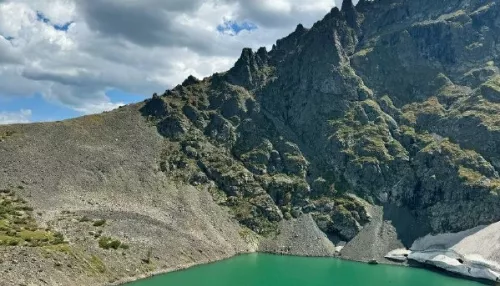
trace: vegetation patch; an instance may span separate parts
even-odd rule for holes
[[[369,100],[365,101],[354,105],[348,110],[343,118],[329,122],[333,132],[330,138],[334,145],[342,147],[341,151],[349,157],[353,161],[373,161],[377,160],[381,162],[394,160],[396,158],[401,158],[409,156],[404,148],[398,141],[393,138],[388,124],[388,120],[376,102]]]
[[[500,191],[500,180],[495,178],[496,179],[491,179],[485,176],[479,172],[469,168],[460,165],[458,173],[460,178],[464,180],[468,185],[475,186],[484,186],[488,187],[492,189],[497,193]]]
[[[240,237],[244,239],[246,239],[252,236],[253,234],[253,233],[250,229],[243,227],[239,232]]]
[[[93,226],[98,227],[105,225],[106,221],[107,220],[102,219],[98,219],[100,220],[97,220],[93,222]]]
[[[8,138],[13,136],[16,132],[11,130],[7,130],[5,131],[0,131],[0,141],[2,141],[8,139]]]
[[[103,262],[98,256],[94,255],[92,255],[89,261],[89,264],[91,268],[92,269],[99,273],[103,273],[106,272],[106,268],[104,263]]]
[[[361,50],[354,55],[354,56],[359,57],[366,57],[369,53],[373,52],[374,48],[372,47],[368,47],[370,48],[366,48]]]
[[[9,246],[26,246],[33,247],[53,245],[57,245],[66,243],[62,233],[51,231],[53,230],[40,228],[33,217],[32,213],[33,209],[27,205],[25,201],[15,195],[15,193],[9,190],[3,190],[0,194],[0,245]]]
[[[424,125],[424,126],[436,119],[444,116],[445,112],[444,108],[436,97],[432,97],[423,102],[419,102],[413,103],[403,107],[403,118],[411,124]]]
[[[120,240],[111,238],[112,237],[108,237],[102,236],[98,241],[99,247],[103,248],[104,249],[112,249],[116,250],[120,248],[123,249],[128,249],[129,247],[128,245],[121,242]]]

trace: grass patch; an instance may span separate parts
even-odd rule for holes
[[[128,245],[121,242],[120,240],[111,238],[112,237],[108,237],[102,236],[98,241],[99,247],[100,247],[107,250],[109,249],[113,249],[116,250],[120,248],[123,249],[129,249],[129,247]]]
[[[94,255],[92,255],[89,261],[89,265],[91,268],[93,270],[99,273],[103,273],[106,272],[106,268],[104,263],[103,262],[98,256]]]
[[[37,230],[33,231],[29,230],[23,230],[17,234],[22,239],[26,241],[34,241],[38,240],[43,241],[49,241],[49,240],[54,238],[53,234],[44,230]]]
[[[49,252],[60,252],[64,253],[69,254],[72,252],[71,247],[67,244],[58,244],[56,245],[52,245],[44,246],[43,249]]]
[[[24,200],[16,196],[14,192],[10,191],[2,191],[0,194],[0,245],[9,246],[24,246],[35,247],[61,244],[65,243],[64,236],[60,233],[54,232],[49,229],[39,228],[32,214],[33,208],[27,205]]]
[[[403,107],[403,118],[412,124],[417,124],[418,119],[427,116],[432,115],[442,117],[445,113],[445,109],[440,103],[437,97],[432,97],[423,102],[418,102],[407,105]]]
[[[13,136],[16,132],[11,130],[8,130],[4,131],[0,131],[0,140],[4,140],[8,138]]]
[[[496,191],[500,190],[500,180],[498,179],[490,179],[485,176],[479,172],[469,168],[462,166],[460,166],[458,171],[459,177],[465,181],[468,185],[474,186],[483,185],[496,190]]]
[[[242,228],[239,232],[240,237],[246,240],[247,239],[253,235],[253,234],[252,230],[251,230],[247,228]]]
[[[16,246],[20,244],[23,240],[17,237],[13,236],[6,235],[4,234],[0,234],[0,245],[7,246]]]

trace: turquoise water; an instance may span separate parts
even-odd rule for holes
[[[448,276],[428,270],[404,267],[399,267],[383,265],[371,265],[330,258],[313,258],[267,255],[268,254],[251,254],[241,256],[215,263],[196,267],[181,271],[174,272],[127,284],[127,286],[296,286],[359,286],[363,285],[376,286],[476,286],[484,284]]]

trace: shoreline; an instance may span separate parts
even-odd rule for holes
[[[335,247],[325,234],[320,231],[310,216],[303,216],[280,226],[280,235],[272,240],[261,240],[258,247],[238,251],[212,259],[166,268],[133,277],[128,277],[105,285],[116,286],[160,275],[183,270],[194,267],[213,263],[242,255],[258,253],[273,255],[319,258],[331,258],[365,264],[376,261],[376,264],[389,265],[393,266],[418,268],[436,272],[444,275],[461,279],[478,282],[485,285],[492,285],[492,281],[482,279],[458,273],[426,263],[411,260],[397,261],[387,258],[388,253],[381,249],[394,250],[396,246],[405,247],[397,241],[395,235],[378,236],[377,233],[384,229],[393,230],[383,219],[381,207],[373,207],[370,211],[373,221],[361,231],[356,238],[351,241],[339,252],[334,251]],[[469,232],[462,234],[442,234],[446,243],[450,242],[448,236],[456,236],[460,238]],[[431,239],[429,243],[435,244],[443,239]],[[291,247],[287,252],[282,249],[284,245]],[[426,241],[429,239],[419,238],[418,242]],[[389,241],[396,241],[392,245]],[[424,243],[423,248],[427,248]],[[385,243],[376,243],[381,241]]]
[[[125,278],[108,284],[103,284],[106,286],[123,286],[127,284],[161,275],[185,270],[196,267],[216,263],[225,260],[244,255],[255,254],[264,254],[282,256],[298,257],[317,258],[328,258],[339,259],[339,260],[365,264],[369,264],[369,261],[356,260],[352,259],[344,258],[340,255],[330,256],[302,255],[281,253],[277,252],[261,251],[256,251],[252,252],[243,252],[232,255],[222,257],[219,259],[211,260],[206,262],[185,264],[175,267],[171,267],[144,274],[137,276]],[[393,261],[389,260],[387,261],[377,261],[377,264],[386,265],[397,267],[406,267],[418,269],[423,269],[443,275],[460,279],[472,281],[480,283],[484,285],[495,285],[490,280],[480,279],[445,270],[430,264],[415,262],[417,261],[397,263]]]
[[[233,255],[223,256],[218,259],[210,260],[206,262],[195,263],[195,262],[174,267],[165,268],[148,273],[121,279],[111,283],[105,284],[103,285],[107,286],[119,286],[145,279],[151,278],[156,276],[170,273],[180,271],[199,266],[206,265],[219,262],[224,260],[233,258],[242,255],[257,253],[257,251],[253,252],[245,252],[237,253]]]

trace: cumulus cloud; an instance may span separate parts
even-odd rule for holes
[[[5,124],[24,123],[28,123],[31,121],[32,111],[28,109],[22,109],[18,112],[0,112],[0,125]]]
[[[335,5],[333,0],[304,1],[300,0],[278,0],[274,1],[260,0],[110,0],[0,0],[0,97],[29,96],[35,93],[41,94],[45,100],[66,106],[82,113],[92,113],[115,108],[122,103],[112,101],[105,93],[108,89],[117,89],[130,93],[147,95],[173,87],[191,74],[202,77],[230,68],[244,47],[257,48],[261,46],[269,47],[278,39],[293,31],[298,22],[308,27],[321,18]]]
[[[232,0],[228,0],[226,1],[236,3],[238,8],[237,12],[239,17],[247,19],[251,19],[261,26],[273,29],[280,28],[289,29],[301,22],[308,26],[323,17],[326,12],[332,8],[333,4],[331,0],[318,0],[314,1],[292,0],[277,0],[273,1],[261,0],[248,1]]]

